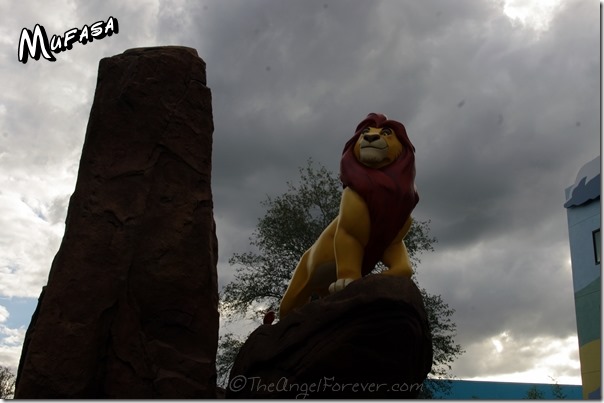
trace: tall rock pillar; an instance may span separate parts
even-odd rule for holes
[[[100,61],[97,86],[82,153],[76,187],[69,204],[64,238],[51,267],[47,286],[43,290],[26,336],[18,373],[15,398],[215,398],[215,358],[218,338],[217,251],[211,188],[211,158],[213,126],[210,91],[206,85],[205,64],[194,49],[182,47],[135,48]]]

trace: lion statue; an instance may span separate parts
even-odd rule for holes
[[[306,304],[313,295],[324,296],[343,289],[350,283],[370,273],[380,260],[388,269],[382,274],[411,277],[412,273],[411,263],[403,240],[412,225],[410,214],[420,199],[414,183],[415,173],[415,149],[408,137],[403,123],[387,119],[383,114],[370,113],[357,127],[354,136],[345,144],[340,166],[340,178],[344,187],[338,216],[328,225],[315,242],[302,256],[295,270],[280,305],[279,315],[282,319],[295,308]]]

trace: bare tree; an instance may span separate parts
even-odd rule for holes
[[[0,399],[12,399],[14,396],[15,385],[15,381],[16,377],[8,367],[2,366],[0,364]]]

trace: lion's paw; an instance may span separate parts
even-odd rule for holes
[[[348,285],[354,281],[354,279],[346,278],[344,279],[339,279],[335,282],[332,283],[329,287],[329,291],[330,293],[334,293],[342,290]]]

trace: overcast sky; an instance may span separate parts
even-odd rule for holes
[[[435,252],[423,256],[418,275],[419,284],[456,309],[457,340],[467,352],[452,367],[457,378],[533,382],[580,383],[580,376],[564,189],[573,184],[580,167],[600,154],[600,4],[594,0],[542,1],[443,1],[278,0],[136,1],[14,1],[0,2],[0,187],[0,365],[17,366],[23,337],[63,235],[67,205],[74,186],[100,60],[137,46],[180,45],[194,47],[206,63],[214,111],[213,192],[219,244],[219,280],[221,287],[233,277],[229,256],[249,249],[248,239],[263,211],[260,201],[283,192],[309,157],[337,173],[342,146],[368,112],[379,112],[404,123],[416,150],[417,185],[421,200],[412,215],[421,220],[431,219],[431,232],[438,240]],[[56,62],[30,59],[25,65],[16,60],[20,30],[41,24],[50,36],[112,17],[119,20],[119,33],[56,55]]]

